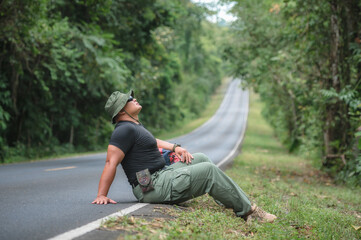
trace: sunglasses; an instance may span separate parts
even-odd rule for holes
[[[134,99],[131,95],[127,101],[127,103],[131,101],[133,101],[133,99]]]

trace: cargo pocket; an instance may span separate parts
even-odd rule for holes
[[[192,195],[190,191],[190,174],[189,170],[185,169],[180,169],[176,171],[176,174],[172,180],[172,183],[171,188],[172,186],[171,195],[171,201],[175,203],[177,203],[185,201],[191,198]]]

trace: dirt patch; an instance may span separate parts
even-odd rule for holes
[[[131,215],[127,215],[120,217],[110,219],[102,224],[99,230],[104,231],[110,231],[118,233],[117,239],[122,239],[128,235],[136,235],[141,238],[142,238],[145,228],[147,233],[154,234],[159,234],[159,239],[163,239],[166,237],[166,233],[162,234],[161,230],[171,221],[177,217],[179,211],[184,211],[188,209],[186,207],[169,205],[157,204],[150,204],[145,208],[140,211],[136,211]]]
[[[302,166],[304,167],[296,170],[289,170],[276,168],[276,167],[263,166],[258,168],[255,172],[256,174],[260,174],[264,176],[268,176],[271,180],[272,181],[278,181],[282,178],[283,179],[292,179],[309,184],[320,183],[324,184],[328,186],[335,186],[334,181],[328,174],[321,171],[308,166]]]

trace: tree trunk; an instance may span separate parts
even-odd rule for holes
[[[69,142],[72,146],[73,143],[74,133],[74,126],[72,125],[70,129],[70,135]]]
[[[331,38],[332,36],[331,43],[331,55],[330,57],[331,69],[332,87],[336,89],[336,92],[339,85],[339,78],[338,73],[339,63],[338,54],[339,52],[340,34],[338,16],[337,17],[339,7],[337,1],[338,0],[335,0],[331,1],[331,12],[332,10],[331,17]]]
[[[330,2],[331,8],[331,33],[330,56],[330,67],[331,77],[330,81],[326,85],[326,89],[335,89],[338,93],[340,90],[339,67],[339,58],[340,36],[340,32],[338,15],[339,9],[338,0],[333,0]],[[334,103],[330,102],[331,103],[326,103],[326,118],[324,132],[324,136],[325,152],[326,160],[325,165],[329,165],[327,156],[334,155],[336,149],[330,144],[337,138],[335,130],[337,132],[335,121],[337,113],[337,109],[338,102]]]

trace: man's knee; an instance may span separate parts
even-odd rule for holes
[[[193,154],[193,155],[195,162],[200,163],[202,162],[209,163],[207,162],[211,163],[212,163],[212,162],[208,156],[203,153],[197,153]]]
[[[217,170],[219,170],[217,166],[210,162],[202,162],[198,164],[197,164],[194,169],[193,168],[192,174],[195,174],[202,178],[206,177],[210,177],[212,178],[215,173],[216,175]]]

